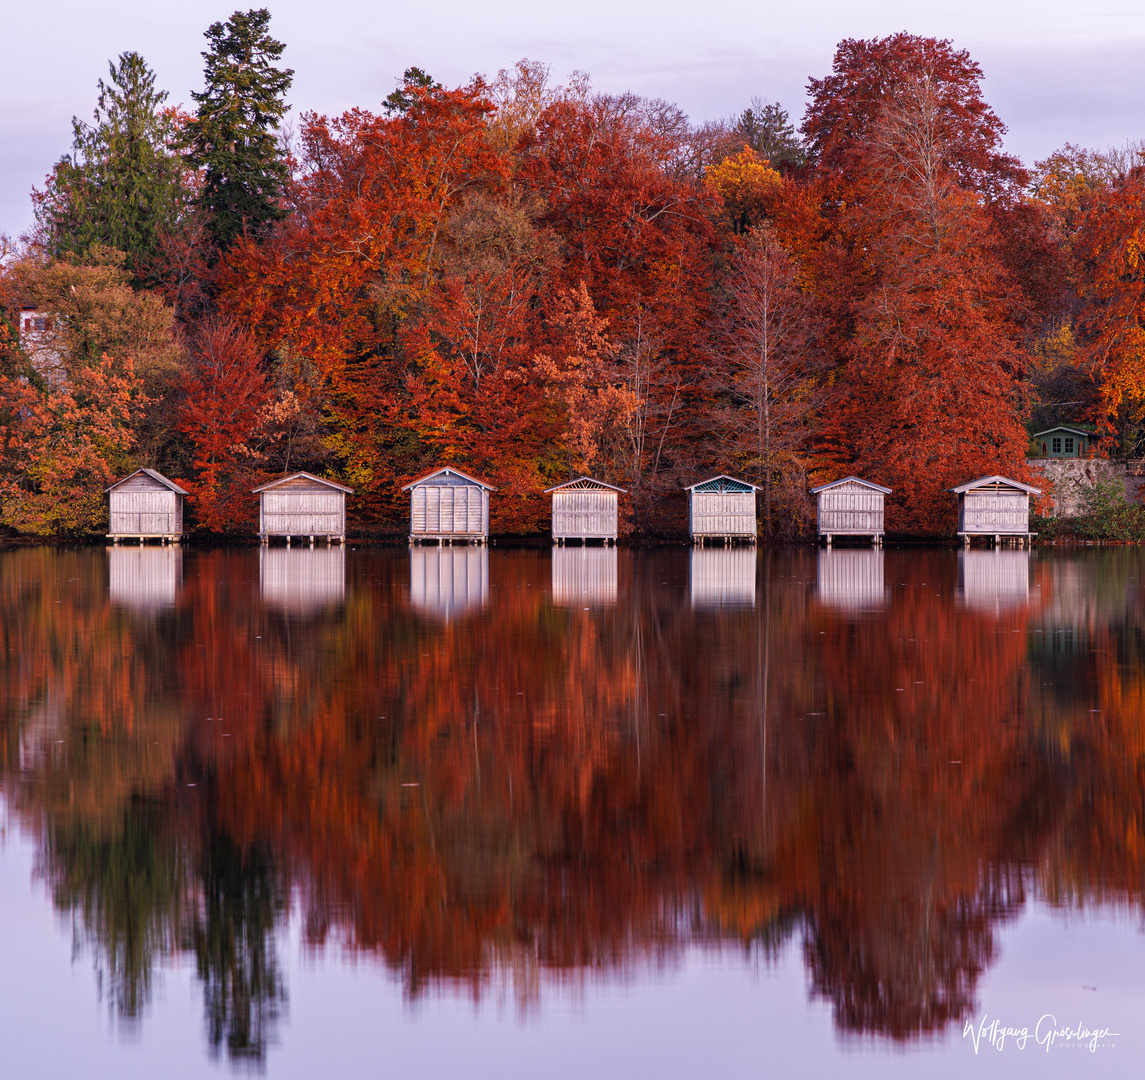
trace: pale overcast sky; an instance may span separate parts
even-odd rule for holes
[[[288,46],[283,61],[297,73],[289,100],[295,108],[334,114],[354,105],[375,109],[406,67],[416,64],[447,85],[463,84],[474,72],[493,74],[524,56],[549,63],[558,82],[574,70],[587,71],[600,91],[630,90],[679,102],[695,122],[737,112],[755,93],[782,102],[798,125],[807,78],[827,74],[836,43],[843,38],[882,36],[899,31],[950,38],[984,67],[986,97],[1009,128],[1008,149],[1030,163],[1068,141],[1097,148],[1145,137],[1145,1],[1137,0],[965,0],[933,2],[902,0],[719,0],[703,5],[690,0],[581,0],[572,4],[515,0],[424,0],[417,4],[370,3],[365,0],[271,0],[271,32]],[[120,51],[139,50],[174,103],[190,104],[190,90],[201,89],[203,31],[235,10],[235,0],[40,0],[5,18],[4,57],[0,74],[0,231],[16,236],[31,223],[30,191],[69,147],[72,114],[89,120],[99,79]]]

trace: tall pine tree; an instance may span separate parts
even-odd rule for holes
[[[155,76],[139,53],[125,52],[109,68],[109,82],[99,81],[99,95],[91,126],[73,117],[73,150],[56,165],[43,192],[35,192],[36,214],[51,254],[82,256],[95,244],[114,247],[127,255],[130,268],[137,273],[155,256],[160,235],[174,223],[189,199],[183,163],[174,150],[176,132],[171,113],[162,106],[168,94],[155,88]]]
[[[293,70],[274,66],[286,47],[268,35],[269,13],[266,8],[234,13],[225,23],[217,22],[205,33],[211,48],[202,54],[206,62],[204,92],[191,94],[198,105],[197,115],[188,123],[187,138],[191,162],[205,170],[200,205],[206,213],[208,231],[219,250],[227,250],[244,231],[257,234],[269,224],[282,219],[281,196],[287,177],[287,166],[279,150],[276,134],[279,123],[289,107],[284,100],[293,78]]]

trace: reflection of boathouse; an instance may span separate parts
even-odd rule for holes
[[[585,607],[616,604],[617,596],[617,577],[618,553],[615,547],[558,547],[553,548],[551,576],[553,604]]]
[[[486,546],[472,547],[426,547],[415,545],[410,547],[410,599],[412,607],[427,613],[448,617],[481,608],[487,601],[489,588],[489,555]]]
[[[597,538],[607,543],[616,543],[618,530],[618,496],[625,490],[588,477],[581,477],[545,490],[552,496],[552,538],[560,546],[570,539],[578,539],[584,542]]]
[[[1030,551],[1026,550],[1007,550],[995,548],[986,550],[972,549],[959,551],[959,595],[966,607],[979,611],[1000,614],[1005,611],[1026,606],[1029,600]]]
[[[436,540],[439,544],[459,542],[483,544],[488,541],[489,525],[490,493],[495,490],[492,486],[455,468],[441,468],[401,488],[411,493],[410,541],[414,543]]]
[[[263,603],[296,614],[307,614],[327,606],[342,603],[345,595],[345,548],[340,545],[314,548],[264,547],[260,549],[260,584]]]
[[[174,606],[182,575],[182,549],[177,546],[116,546],[108,548],[109,595],[112,602],[132,609],[151,611]]]
[[[109,507],[109,536],[117,545],[121,539],[139,539],[141,543],[149,539],[160,539],[163,543],[180,540],[183,526],[183,500],[187,493],[183,488],[154,470],[142,468],[107,488]]]
[[[754,548],[734,547],[721,548],[693,547],[690,556],[690,587],[692,608],[743,606],[754,606],[756,595],[756,552]]]
[[[821,549],[818,555],[817,594],[821,603],[846,611],[856,612],[881,608],[886,604],[886,591],[884,583],[884,551],[880,548]]]
[[[703,545],[709,541],[718,539],[728,543],[735,540],[746,540],[755,544],[758,530],[756,498],[757,486],[726,475],[720,475],[688,487],[690,532],[693,543]]]

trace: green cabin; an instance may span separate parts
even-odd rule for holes
[[[1059,426],[1035,433],[1031,438],[1034,452],[1032,456],[1043,458],[1068,458],[1087,457],[1093,433],[1079,428]]]

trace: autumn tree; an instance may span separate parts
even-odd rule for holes
[[[805,469],[799,452],[809,434],[814,384],[814,313],[810,298],[800,287],[798,266],[769,230],[763,229],[751,233],[733,255],[732,270],[724,284],[729,296],[717,382],[727,396],[726,414],[722,419],[723,446],[733,455],[741,472],[762,488],[764,535],[769,543],[773,532],[773,494],[779,491],[785,517],[797,531],[805,511]]]
[[[838,471],[860,473],[896,489],[888,523],[893,529],[939,533],[951,527],[951,501],[946,489],[975,473],[1025,476],[1026,437],[1020,422],[1018,386],[1023,374],[1014,319],[1019,294],[1001,255],[996,228],[984,200],[1015,177],[1012,162],[997,151],[1002,125],[980,98],[977,66],[946,43],[900,36],[877,42],[843,42],[836,57],[834,76],[815,81],[804,127],[819,165],[823,207],[836,232],[817,257],[827,261],[836,354],[842,362],[836,401],[819,433],[820,446]]]
[[[261,352],[251,335],[231,321],[221,319],[206,321],[195,330],[190,342],[192,364],[178,426],[191,444],[195,479],[188,484],[199,524],[212,531],[222,531],[246,520],[249,509],[249,489],[259,476],[250,443],[259,426],[270,399],[270,387]]]
[[[1078,320],[1085,365],[1098,388],[1099,398],[1093,417],[1126,455],[1137,456],[1145,439],[1145,267],[1141,251],[1145,241],[1145,180],[1138,169],[1107,191],[1088,201],[1075,250],[1079,264],[1080,292],[1085,305]]]
[[[0,374],[0,523],[31,535],[82,535],[98,531],[106,521],[105,488],[129,463],[134,440],[129,421],[133,410],[146,404],[129,361],[117,364],[105,357],[98,364],[81,369],[65,384],[45,382],[38,386],[25,376]]]
[[[184,353],[176,333],[174,311],[154,292],[133,288],[126,254],[94,243],[81,259],[44,261],[29,252],[9,263],[0,277],[0,303],[17,310],[25,303],[50,314],[50,329],[37,333],[31,364],[40,375],[60,385],[75,380],[110,356],[115,372],[138,385],[143,397],[135,402],[131,420],[135,450],[142,464],[162,469],[177,465],[177,452],[174,447],[175,403],[184,367]]]
[[[246,231],[256,234],[286,215],[280,201],[289,174],[277,141],[277,127],[288,107],[284,100],[293,78],[293,70],[274,66],[286,47],[268,34],[270,14],[266,8],[233,13],[227,21],[213,23],[205,35],[211,47],[203,55],[205,62],[205,90],[191,94],[198,107],[195,116],[187,122],[185,137],[191,163],[205,171],[198,202],[207,215],[207,228],[213,244],[225,251]]]

